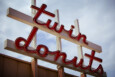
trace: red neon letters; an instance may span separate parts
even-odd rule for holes
[[[66,64],[73,64],[73,67],[74,65],[77,69],[78,67],[85,70],[89,70],[89,71],[98,73],[103,74],[103,68],[101,64],[96,68],[98,69],[91,69],[93,61],[94,60],[99,61],[97,62],[102,62],[102,59],[95,57],[95,51],[92,51],[91,55],[87,54],[84,55],[88,57],[89,57],[90,61],[89,60],[89,65],[88,66],[84,66],[83,64],[83,60],[82,58],[78,64],[77,61],[77,57],[75,57],[71,60],[67,61],[66,58],[67,57],[66,53],[62,52],[59,51],[59,50],[51,52],[52,51],[48,51],[50,50],[44,45],[38,45],[36,49],[34,50],[30,50],[28,49],[29,45],[31,42],[38,29],[37,27],[33,27],[33,28],[30,34],[27,39],[27,40],[21,37],[17,38],[15,41],[15,45],[17,49],[20,49],[25,51],[29,53],[36,53],[38,56],[45,57],[49,54],[54,55],[55,55],[54,60],[55,61],[57,61],[60,57],[61,55],[62,57],[62,62]],[[22,46],[21,47],[20,42],[24,42],[25,44]],[[42,53],[39,52],[41,51],[39,50],[44,49],[44,52]]]
[[[87,37],[86,36],[81,34],[82,33],[77,34],[79,35],[75,37],[76,36],[72,36],[73,31],[74,27],[75,26],[71,25],[71,29],[68,31],[64,29],[64,25],[61,25],[60,29],[58,30],[56,29],[58,24],[56,21],[52,27],[50,27],[51,20],[49,18],[46,23],[42,23],[37,21],[37,20],[40,16],[42,13],[43,13],[51,17],[55,17],[55,14],[49,12],[44,9],[47,7],[44,3],[40,8],[37,7],[33,5],[30,7],[37,10],[37,12],[33,19],[33,21],[39,25],[46,26],[48,26],[46,27],[52,30],[55,30],[56,32],[61,33],[63,30],[67,32],[69,36],[70,37],[79,41],[82,37],[83,38],[83,42],[86,44],[88,44],[86,41]]]
[[[59,50],[51,52],[45,45],[38,45],[35,50],[32,50],[28,49],[29,46],[34,36],[37,32],[38,28],[37,27],[33,27],[33,28],[30,34],[27,39],[25,39],[21,37],[17,38],[15,41],[15,45],[17,49],[23,50],[29,53],[35,53],[39,56],[42,57],[46,57],[48,54],[55,55],[54,57],[54,61],[56,61],[61,57],[62,57],[61,59],[63,63],[68,64],[73,64],[73,66],[77,67],[75,68],[80,68],[85,70],[89,70],[89,71],[98,73],[103,74],[103,68],[101,64],[96,68],[98,69],[91,69],[92,67],[93,60],[95,60],[99,62],[102,62],[102,59],[95,57],[95,51],[92,50],[91,52],[91,56],[90,54],[85,54],[85,56],[89,58],[89,62],[88,66],[84,66],[83,64],[84,60],[82,58],[79,62],[78,64],[77,61],[77,57],[75,57],[71,60],[67,61],[66,58],[67,57],[66,53],[62,52],[59,51]],[[67,31],[67,30],[64,29],[64,25],[61,25],[61,26],[58,30],[56,29],[58,25],[57,21],[56,23],[55,21],[52,27],[50,27],[51,21],[49,18],[46,23],[42,23],[37,21],[37,20],[40,16],[42,13],[43,13],[49,16],[54,17],[55,17],[55,14],[49,12],[45,10],[47,6],[44,4],[39,8],[37,7],[32,5],[31,8],[36,9],[37,11],[36,15],[34,16],[33,21],[39,25],[45,26],[49,29],[53,30],[59,33],[60,33],[64,30],[69,36],[70,37],[73,39],[75,39],[79,41],[82,37],[84,39],[82,39],[85,44],[89,44],[86,42],[87,37],[84,35],[80,33],[75,37],[76,36],[72,36],[73,31],[74,27],[75,26],[71,25],[71,29]],[[40,49],[44,49],[43,53],[39,52],[42,50]],[[24,42],[24,45],[19,44],[22,42]]]

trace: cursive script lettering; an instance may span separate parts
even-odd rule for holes
[[[51,21],[49,18],[46,23],[42,23],[37,21],[38,18],[39,20],[40,15],[43,13],[51,17],[55,17],[55,14],[49,12],[45,10],[47,6],[47,5],[44,4],[39,8],[33,5],[30,7],[37,10],[37,12],[33,19],[34,22],[39,25],[45,26],[49,29],[56,31],[57,33],[61,33],[63,30],[66,31],[66,32],[69,36],[70,37],[73,39],[75,39],[79,41],[81,39],[83,39],[83,42],[86,44],[88,44],[86,40],[88,38],[86,36],[81,34],[80,32],[78,35],[79,36],[72,36],[73,31],[74,27],[75,26],[71,25],[71,29],[70,30],[66,30],[64,29],[64,25],[60,25],[62,26],[58,29],[60,30],[57,30],[58,23],[56,21],[52,27],[50,27]]]
[[[54,61],[56,61],[61,57],[62,62],[66,64],[73,64],[73,67],[74,65],[77,69],[78,67],[82,69],[91,71],[92,72],[96,72],[102,74],[103,74],[103,68],[101,64],[99,65],[97,69],[91,69],[93,61],[94,60],[99,61],[97,62],[102,62],[102,59],[95,57],[95,51],[92,51],[91,55],[87,54],[84,55],[88,57],[89,57],[90,61],[89,59],[89,65],[87,66],[83,66],[83,59],[80,60],[78,64],[77,61],[77,57],[75,57],[71,60],[66,61],[68,60],[66,60],[67,56],[66,53],[62,52],[58,51],[60,50],[54,51],[49,51],[48,47],[47,47],[44,45],[38,45],[35,50],[30,50],[28,49],[29,45],[31,42],[34,36],[37,32],[38,28],[37,27],[33,27],[33,28],[30,34],[27,39],[27,40],[21,37],[17,38],[15,41],[15,45],[17,49],[23,50],[29,53],[35,53],[39,56],[41,57],[45,57],[49,54],[52,55],[56,55],[54,57]],[[21,42],[24,42],[24,45],[20,45]],[[40,52],[42,48],[43,49],[44,49],[42,53]]]

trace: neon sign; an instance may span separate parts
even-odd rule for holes
[[[81,34],[82,33],[77,34],[79,35],[75,37],[73,36],[72,35],[72,34],[74,27],[75,26],[71,25],[71,29],[68,31],[64,29],[64,25],[61,25],[60,29],[58,30],[56,29],[58,24],[56,21],[52,27],[50,27],[51,20],[49,18],[46,23],[41,23],[36,20],[40,17],[40,16],[43,12],[44,13],[49,16],[51,17],[55,17],[55,14],[53,14],[47,11],[45,11],[45,8],[48,7],[44,4],[39,8],[37,7],[32,5],[31,8],[38,10],[37,11],[36,15],[34,16],[33,21],[39,25],[48,26],[46,27],[52,30],[55,30],[56,32],[61,33],[63,30],[66,31],[69,36],[70,37],[79,41],[82,37],[83,38],[83,42],[86,44],[88,44],[86,41],[87,36],[86,38],[86,36]]]
[[[15,45],[17,49],[23,50],[30,53],[36,53],[38,56],[45,57],[49,54],[55,55],[55,56],[54,60],[57,61],[61,55],[62,57],[62,62],[66,64],[72,64],[76,67],[80,67],[82,69],[86,70],[90,70],[92,72],[97,72],[101,74],[103,74],[103,68],[101,64],[99,65],[97,69],[93,70],[92,71],[91,67],[94,59],[95,60],[99,62],[102,62],[102,59],[98,58],[93,55],[95,55],[95,51],[92,50],[92,51],[91,55],[87,54],[84,55],[90,58],[89,65],[84,67],[83,64],[83,60],[82,58],[78,64],[76,64],[77,60],[77,57],[74,57],[72,60],[66,61],[66,56],[67,58],[66,54],[67,53],[61,52],[59,50],[51,52],[52,51],[48,51],[50,50],[44,45],[38,45],[36,49],[37,50],[30,50],[28,49],[29,45],[31,42],[38,29],[37,27],[33,27],[33,28],[28,38],[27,39],[27,40],[21,37],[17,38],[15,41]],[[22,41],[26,43],[22,46],[20,46],[20,42],[22,42]],[[44,49],[43,53],[41,55],[40,50],[43,49]]]
[[[25,55],[27,55],[27,53],[34,54],[34,55],[31,56],[34,57],[35,57],[35,54],[38,56],[37,58],[47,58],[47,60],[46,59],[42,59],[44,60],[55,64],[60,64],[61,65],[65,64],[64,66],[71,68],[72,67],[72,69],[75,68],[80,68],[80,70],[78,69],[77,70],[82,72],[86,72],[86,73],[90,74],[91,71],[93,74],[97,73],[101,75],[103,75],[103,68],[101,64],[99,64],[99,66],[95,69],[93,68],[92,70],[92,64],[94,60],[99,61],[97,62],[102,62],[102,59],[101,59],[97,57],[95,57],[95,53],[96,51],[98,52],[100,51],[101,53],[101,47],[86,40],[88,38],[83,34],[79,33],[77,36],[73,36],[72,33],[73,33],[74,25],[71,25],[71,26],[70,30],[66,30],[64,29],[64,25],[61,25],[59,29],[57,29],[58,23],[56,22],[55,21],[52,27],[50,25],[52,21],[49,19],[48,18],[47,22],[39,22],[38,20],[39,18],[43,13],[51,17],[55,17],[55,14],[49,12],[44,9],[47,7],[44,3],[40,8],[32,5],[31,8],[36,9],[37,11],[36,15],[32,18],[22,13],[18,12],[17,11],[10,8],[9,11],[9,12],[8,16],[12,18],[16,19],[27,24],[29,23],[29,25],[34,25],[34,26],[27,39],[26,39],[22,37],[18,37],[13,44],[11,41],[8,41],[9,44],[7,44],[5,49],[11,50],[14,51],[20,51],[19,53],[21,52],[22,54],[22,51],[27,52]],[[79,42],[78,44],[90,49],[91,49],[91,54],[89,54],[85,53],[85,56],[89,58],[89,64],[86,66],[83,64],[84,62],[83,58],[82,60],[81,58],[79,62],[77,62],[78,57],[77,59],[76,55],[73,59],[69,60],[67,60],[67,56],[66,53],[62,52],[61,52],[58,50],[54,51],[50,51],[47,46],[43,45],[39,45],[35,48],[37,49],[30,49],[29,46],[32,40],[36,33],[37,33],[38,29],[40,29],[50,33],[51,32],[53,34],[55,32],[56,37],[57,35],[61,37],[62,38],[66,38],[65,35],[60,35],[64,33],[65,33],[69,39],[69,41],[73,41],[74,40]],[[53,55],[52,59],[48,59],[47,56],[51,57],[48,55]],[[21,45],[21,42],[24,42],[24,45]],[[61,62],[59,63],[58,60],[61,59]],[[81,41],[82,39],[83,43],[78,41]],[[43,49],[43,52],[41,52],[41,49]],[[13,45],[14,45],[16,46],[13,47]],[[53,58],[53,63],[52,61]],[[71,65],[73,66],[69,66],[70,65]],[[49,31],[47,30],[51,30]],[[11,44],[12,46],[10,46]],[[87,70],[85,71],[83,70]],[[88,73],[87,71],[88,70]]]

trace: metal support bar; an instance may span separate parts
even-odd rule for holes
[[[33,58],[31,62],[31,66],[33,75],[33,77],[38,77],[38,73],[37,66],[37,59],[35,58]]]
[[[82,46],[81,45],[77,45],[78,53],[78,57],[79,61],[81,59],[83,59],[83,55]],[[79,24],[78,20],[79,19],[75,20],[74,24],[75,22],[75,32],[77,36],[80,32]],[[86,77],[86,74],[85,73],[81,73],[81,77]]]
[[[33,77],[38,77],[37,62],[37,58],[32,58],[31,65],[32,69]],[[37,37],[36,36],[38,35],[35,35],[32,41],[32,44],[31,44],[33,48],[36,48],[37,44]],[[31,10],[31,15],[33,18],[36,13],[36,10],[32,9]],[[31,5],[35,5],[36,7],[36,0],[31,0]]]
[[[58,65],[57,67],[58,71],[58,77],[64,77],[64,67]],[[62,51],[61,38],[57,36],[56,38],[57,50],[58,50]],[[57,22],[58,24],[58,28],[60,24],[59,23],[60,23],[59,18],[59,10],[56,10],[55,13],[55,22]]]

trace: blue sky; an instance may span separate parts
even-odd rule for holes
[[[69,30],[71,25],[73,24],[74,26],[74,21],[77,19],[79,19],[80,31],[81,33],[86,35],[88,40],[101,46],[102,46],[102,53],[96,53],[96,57],[97,56],[103,59],[103,60],[102,64],[104,69],[107,73],[108,77],[112,77],[115,76],[115,72],[114,74],[115,68],[114,56],[115,54],[115,40],[114,42],[115,36],[115,12],[115,0],[51,0],[37,0],[37,6],[41,7],[40,6],[44,3],[47,4],[47,10],[53,13],[56,9],[59,9],[60,19],[60,24],[64,24],[65,26],[65,28]],[[30,9],[31,4],[31,0],[0,0],[0,53],[1,53],[12,56],[18,58],[28,61],[31,61],[31,58],[26,56],[21,55],[10,51],[4,50],[4,40],[8,38],[9,39],[14,40],[18,37],[22,37],[27,38],[32,28],[29,26],[20,22],[10,18],[6,16],[7,12],[7,8],[11,7],[28,15],[31,15],[31,7]],[[56,50],[56,40],[55,36],[39,30],[37,36],[37,40],[38,38],[37,44],[43,44],[47,46],[51,50]],[[67,53],[68,59],[72,59],[75,56],[77,56],[77,50],[76,45],[69,42],[65,40],[62,40],[62,50]],[[72,70],[65,69],[65,71],[79,76],[79,73],[74,72],[76,71],[70,71]],[[48,63],[41,61],[39,61],[39,64],[44,66],[48,65]],[[86,53],[90,53],[91,50],[86,50],[88,49],[83,48],[83,52]],[[53,68],[56,69],[56,66],[51,64],[50,63],[49,68]],[[93,66],[95,67],[98,66],[99,63],[98,62],[94,62]],[[42,18],[40,19],[44,21],[46,20],[45,16],[44,18]],[[88,60],[89,59],[86,59],[86,65]]]

